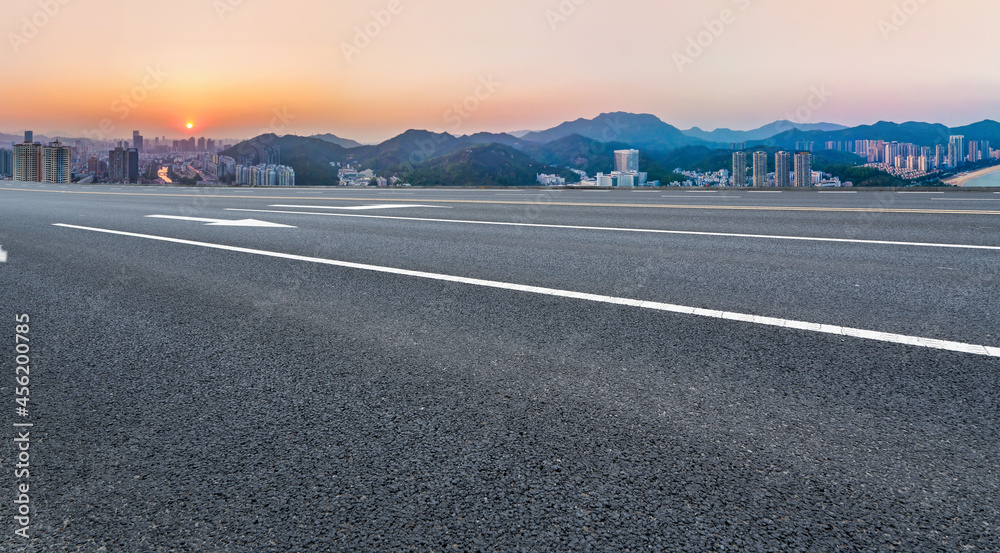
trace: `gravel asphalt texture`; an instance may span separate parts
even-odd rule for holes
[[[1000,246],[1000,196],[987,191],[910,196],[893,191],[823,196],[813,191],[774,194],[623,191],[371,190],[214,190],[0,183],[0,244],[10,255],[0,268],[0,417],[8,431],[0,452],[4,552],[643,551],[977,551],[1000,552],[1000,359],[286,260],[53,226],[62,223],[422,271],[1000,346],[1000,251],[805,242],[229,211],[236,209],[279,210],[274,204],[349,206],[418,202],[422,207],[336,213],[350,214]],[[32,523],[29,541],[14,535],[14,329],[18,313],[31,314]],[[145,217],[153,214],[228,219],[252,218],[298,227],[291,229],[224,227]],[[676,204],[744,206],[747,210],[667,207]]]

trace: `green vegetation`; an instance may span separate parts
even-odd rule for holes
[[[417,186],[528,186],[537,185],[537,175],[541,173],[557,174],[567,179],[567,182],[578,182],[579,178],[576,174],[566,169],[560,169],[537,162],[529,156],[510,147],[497,144],[474,145],[464,150],[430,160],[414,166],[401,165],[388,170],[388,174],[394,174],[403,180]]]
[[[239,161],[242,157],[254,157],[258,160],[262,159],[267,148],[276,147],[280,150],[280,163],[291,167],[295,170],[296,184],[302,186],[327,186],[339,184],[338,169],[330,165],[331,162],[344,162],[346,149],[341,146],[318,139],[293,136],[279,137],[273,134],[267,134],[239,144],[219,154],[231,157]]]
[[[824,165],[814,165],[814,170],[821,171],[832,174],[837,177],[843,182],[852,182],[855,187],[897,187],[906,186],[906,181],[874,168],[848,165]]]

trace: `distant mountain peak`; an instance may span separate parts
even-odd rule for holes
[[[363,144],[353,140],[340,137],[330,133],[323,134],[312,135],[310,138],[316,138],[346,148],[354,148],[363,146]]]
[[[603,113],[592,119],[581,118],[573,121],[568,121],[548,130],[530,133],[522,137],[526,142],[547,143],[577,134],[583,137],[605,143],[616,142],[626,144],[639,149],[661,151],[669,150],[684,146],[703,143],[699,139],[690,137],[675,127],[664,122],[653,114],[638,114],[618,111]]]
[[[787,120],[778,120],[758,128],[746,131],[734,130],[727,128],[720,128],[709,132],[696,127],[683,132],[687,135],[711,142],[724,143],[745,142],[765,140],[791,130],[810,131],[823,131],[827,132],[846,129],[846,127],[830,123],[797,123]]]

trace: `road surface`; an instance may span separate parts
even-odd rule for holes
[[[0,244],[9,257],[0,267],[2,419],[10,430],[1,457],[7,486],[0,551],[1000,551],[1000,296],[1000,194],[963,192],[933,194],[857,191],[710,192],[675,189],[637,191],[246,189],[56,185],[2,182],[0,186]],[[15,423],[30,423],[30,539],[16,535]],[[15,315],[30,314],[31,387],[27,417],[15,410]]]

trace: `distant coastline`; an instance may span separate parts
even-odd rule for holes
[[[964,186],[970,182],[990,174],[1000,171],[1000,165],[990,167],[970,173],[957,176],[954,178],[943,181],[947,184],[960,187]]]

